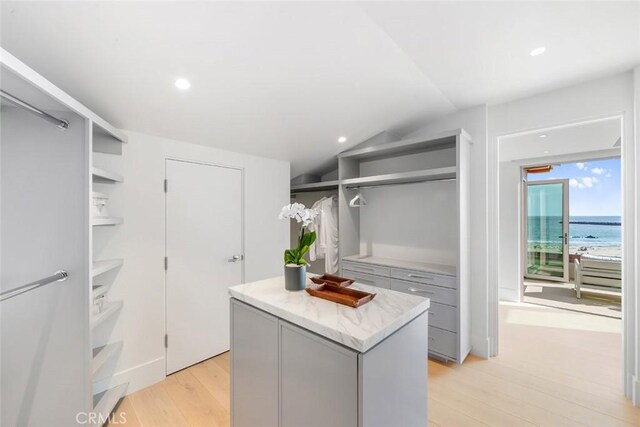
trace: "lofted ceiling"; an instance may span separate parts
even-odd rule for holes
[[[640,63],[640,3],[636,2],[354,2],[224,2],[2,2],[0,43],[7,50],[119,128],[290,161],[293,176],[322,168],[338,153],[382,131],[404,134],[415,124],[471,106],[514,99],[622,71]],[[181,92],[172,85],[178,77],[189,78],[192,88]],[[546,54],[531,58],[529,52],[538,45],[547,47]],[[343,145],[336,141],[340,135],[349,138]]]

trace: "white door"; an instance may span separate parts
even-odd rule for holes
[[[229,304],[228,287],[242,283],[243,272],[242,237],[242,170],[182,161],[166,160],[166,257],[166,285],[167,375],[174,372],[229,350]]]

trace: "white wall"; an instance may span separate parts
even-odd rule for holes
[[[115,209],[126,219],[118,230],[109,230],[107,237],[97,238],[96,258],[122,257],[126,262],[115,278],[109,297],[113,300],[123,299],[125,303],[120,315],[104,328],[103,336],[96,337],[97,341],[124,340],[124,347],[114,371],[113,384],[126,380],[130,382],[129,393],[163,379],[165,375],[165,275],[163,260],[165,255],[164,216],[165,195],[163,189],[166,158],[176,158],[244,168],[245,204],[245,281],[249,282],[282,274],[282,253],[289,243],[289,223],[276,218],[282,206],[289,203],[289,163],[260,158],[127,131],[130,143],[123,145],[123,156],[120,160],[110,155],[95,155],[94,163],[98,166],[110,163],[119,168],[126,181],[111,191]]]
[[[481,357],[489,357],[489,351],[487,313],[487,218],[486,214],[487,174],[487,107],[483,105],[464,110],[439,119],[431,123],[424,128],[415,132],[410,136],[416,136],[423,132],[434,132],[457,128],[462,128],[471,135],[473,143],[470,151],[471,159],[471,239],[471,268],[470,272],[471,282],[471,337],[472,353]]]
[[[606,117],[619,116],[623,118],[623,170],[631,176],[636,177],[635,164],[636,160],[633,121],[634,108],[633,101],[634,85],[632,73],[628,72],[609,77],[490,107],[488,115],[489,125],[488,155],[489,193],[488,215],[489,219],[489,297],[490,301],[489,322],[492,339],[492,353],[497,352],[497,332],[498,328],[497,313],[498,287],[504,289],[503,296],[512,293],[520,279],[512,266],[517,261],[518,252],[511,249],[517,247],[517,233],[513,233],[513,220],[503,221],[510,213],[508,209],[499,209],[498,138],[502,136],[526,131],[575,123]],[[623,232],[625,236],[634,236],[631,241],[635,242],[635,201],[629,201],[623,212]],[[624,277],[631,278],[635,277],[636,252],[633,243],[623,246]],[[629,305],[629,298],[635,297],[635,280],[627,280],[623,300],[626,318],[636,311]],[[634,360],[635,354],[632,348],[636,335],[627,338],[625,360]],[[635,196],[633,180],[623,180],[623,194]],[[626,374],[625,379],[627,394],[631,393],[631,378]]]

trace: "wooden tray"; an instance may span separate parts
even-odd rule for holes
[[[312,285],[306,288],[307,293],[313,296],[341,304],[356,308],[372,300],[376,294],[343,287],[336,286],[325,283],[326,284]]]
[[[354,280],[341,277],[325,273],[321,276],[313,277],[310,279],[316,284],[328,284],[340,287],[345,287],[349,286],[355,282]]]

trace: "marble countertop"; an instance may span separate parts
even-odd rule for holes
[[[305,291],[291,292],[285,290],[284,276],[264,280],[230,287],[228,292],[232,297],[301,327],[360,352],[365,352],[427,310],[431,304],[429,299],[380,288],[355,283],[350,287],[377,294],[373,300],[357,309],[311,296]]]
[[[345,261],[351,261],[383,266],[415,270],[433,273],[454,276],[458,275],[456,266],[440,264],[408,261],[393,259],[372,256],[362,255],[354,255],[341,258]]]

